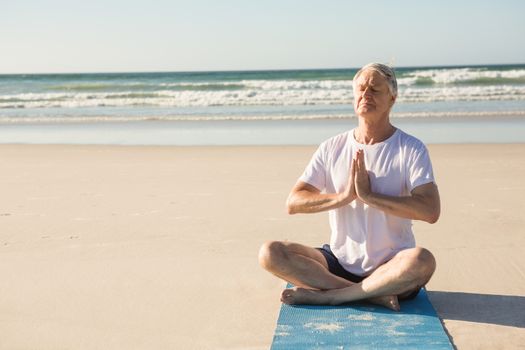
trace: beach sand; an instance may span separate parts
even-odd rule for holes
[[[266,240],[290,240],[317,246],[329,240],[327,214],[288,216],[283,208],[286,197],[316,147],[158,147],[1,145],[0,150],[0,277],[0,349],[268,349],[271,343],[280,306],[279,295],[284,284],[258,267],[257,254],[259,246]],[[525,219],[523,212],[525,199],[525,144],[512,145],[429,145],[442,200],[442,217],[435,225],[417,222],[414,227],[418,244],[428,248],[437,256],[438,268],[427,288],[431,299],[457,349],[525,349]]]

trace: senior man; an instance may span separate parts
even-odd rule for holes
[[[320,145],[288,197],[287,208],[290,214],[328,211],[331,230],[330,244],[315,248],[296,243],[274,241],[265,243],[260,249],[259,258],[261,266],[278,277],[295,285],[292,289],[283,290],[281,301],[288,304],[318,304],[335,305],[364,299],[394,310],[400,310],[399,300],[414,298],[431,277],[435,269],[435,260],[430,251],[415,245],[411,221],[420,220],[435,224],[440,214],[440,199],[427,149],[422,142],[392,125],[389,116],[397,96],[397,82],[393,69],[383,64],[371,63],[359,70],[353,79],[354,106],[359,122],[356,128],[331,138]]]

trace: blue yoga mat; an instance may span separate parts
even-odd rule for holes
[[[413,349],[423,350],[445,349],[449,350],[453,348],[434,309],[431,304],[423,288],[414,300],[401,302],[401,312],[394,312],[382,307],[366,303],[357,303],[341,306],[282,305],[271,349],[275,350],[284,349],[288,350],[297,349]]]

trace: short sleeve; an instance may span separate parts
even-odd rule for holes
[[[429,183],[435,182],[434,178],[432,165],[428,151],[424,144],[420,143],[413,150],[411,155],[409,159],[408,170],[408,188],[410,193],[415,187]]]
[[[300,177],[299,180],[309,184],[315,187],[320,191],[324,191],[326,186],[326,173],[325,150],[325,144],[321,144],[317,150],[312,157],[309,163]]]

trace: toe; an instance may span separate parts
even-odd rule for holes
[[[286,304],[291,304],[292,299],[292,295],[293,291],[289,289],[285,289],[281,294],[281,302],[285,303]]]
[[[398,300],[397,297],[393,297],[390,302],[391,308],[392,310],[396,311],[400,311],[400,305]]]

